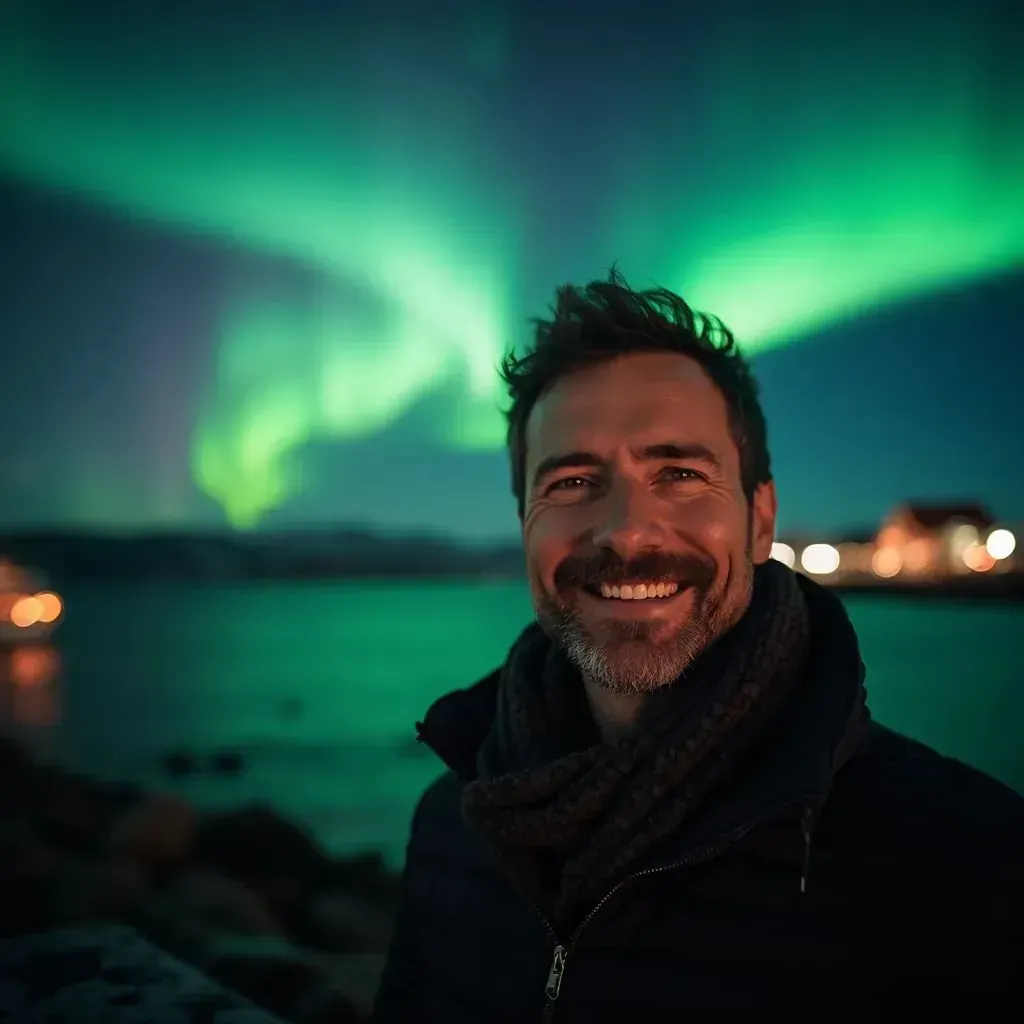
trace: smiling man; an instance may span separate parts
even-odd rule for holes
[[[1002,1019],[1003,1000],[1020,1001],[1024,961],[1024,800],[997,782],[871,721],[856,635],[838,598],[771,559],[777,504],[757,387],[728,330],[667,291],[634,292],[614,273],[608,281],[561,289],[552,320],[537,322],[534,348],[502,367],[510,394],[508,444],[536,622],[525,630],[500,668],[473,687],[444,696],[428,711],[419,735],[451,769],[420,800],[407,853],[403,904],[375,1012],[380,1024],[717,1020],[739,1010],[771,1020],[840,1020],[863,1011],[921,1016],[955,1007],[973,1020]]]

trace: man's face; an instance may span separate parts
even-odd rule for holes
[[[739,453],[730,433],[725,399],[695,360],[674,353],[631,354],[563,377],[533,408],[526,427],[526,501],[522,527],[530,585],[538,621],[592,682],[618,693],[647,692],[674,681],[705,648],[743,616],[752,594],[753,566],[770,557],[776,506],[772,483],[759,486],[751,509],[742,491]]]

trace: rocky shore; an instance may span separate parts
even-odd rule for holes
[[[0,938],[106,923],[130,926],[155,945],[283,1019],[298,1024],[340,1024],[367,1021],[398,903],[398,880],[376,855],[344,860],[331,857],[301,828],[262,805],[203,814],[180,798],[81,778],[37,761],[18,742],[0,740]]]

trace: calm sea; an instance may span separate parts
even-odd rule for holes
[[[211,808],[262,799],[303,820],[334,850],[381,849],[392,863],[400,863],[409,817],[418,793],[441,770],[438,761],[413,742],[414,724],[435,696],[475,681],[499,661],[532,613],[523,583],[394,582],[222,586],[92,585],[66,590],[67,617],[57,636],[60,676],[52,683],[8,688],[3,713],[50,756],[80,771],[174,789]],[[868,668],[870,705],[877,719],[984,769],[1024,792],[1024,677],[1017,646],[1024,622],[1020,606],[848,597]],[[170,749],[193,754],[200,773],[182,778],[168,778],[161,758]],[[245,769],[226,778],[203,770],[209,755],[226,750],[242,755]]]

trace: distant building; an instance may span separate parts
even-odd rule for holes
[[[899,575],[918,576],[946,575],[950,573],[966,573],[981,565],[972,565],[972,557],[983,558],[985,538],[995,524],[995,518],[978,503],[944,504],[908,502],[898,506],[883,520],[875,539],[875,550],[872,557],[872,568],[876,575],[886,577]]]

